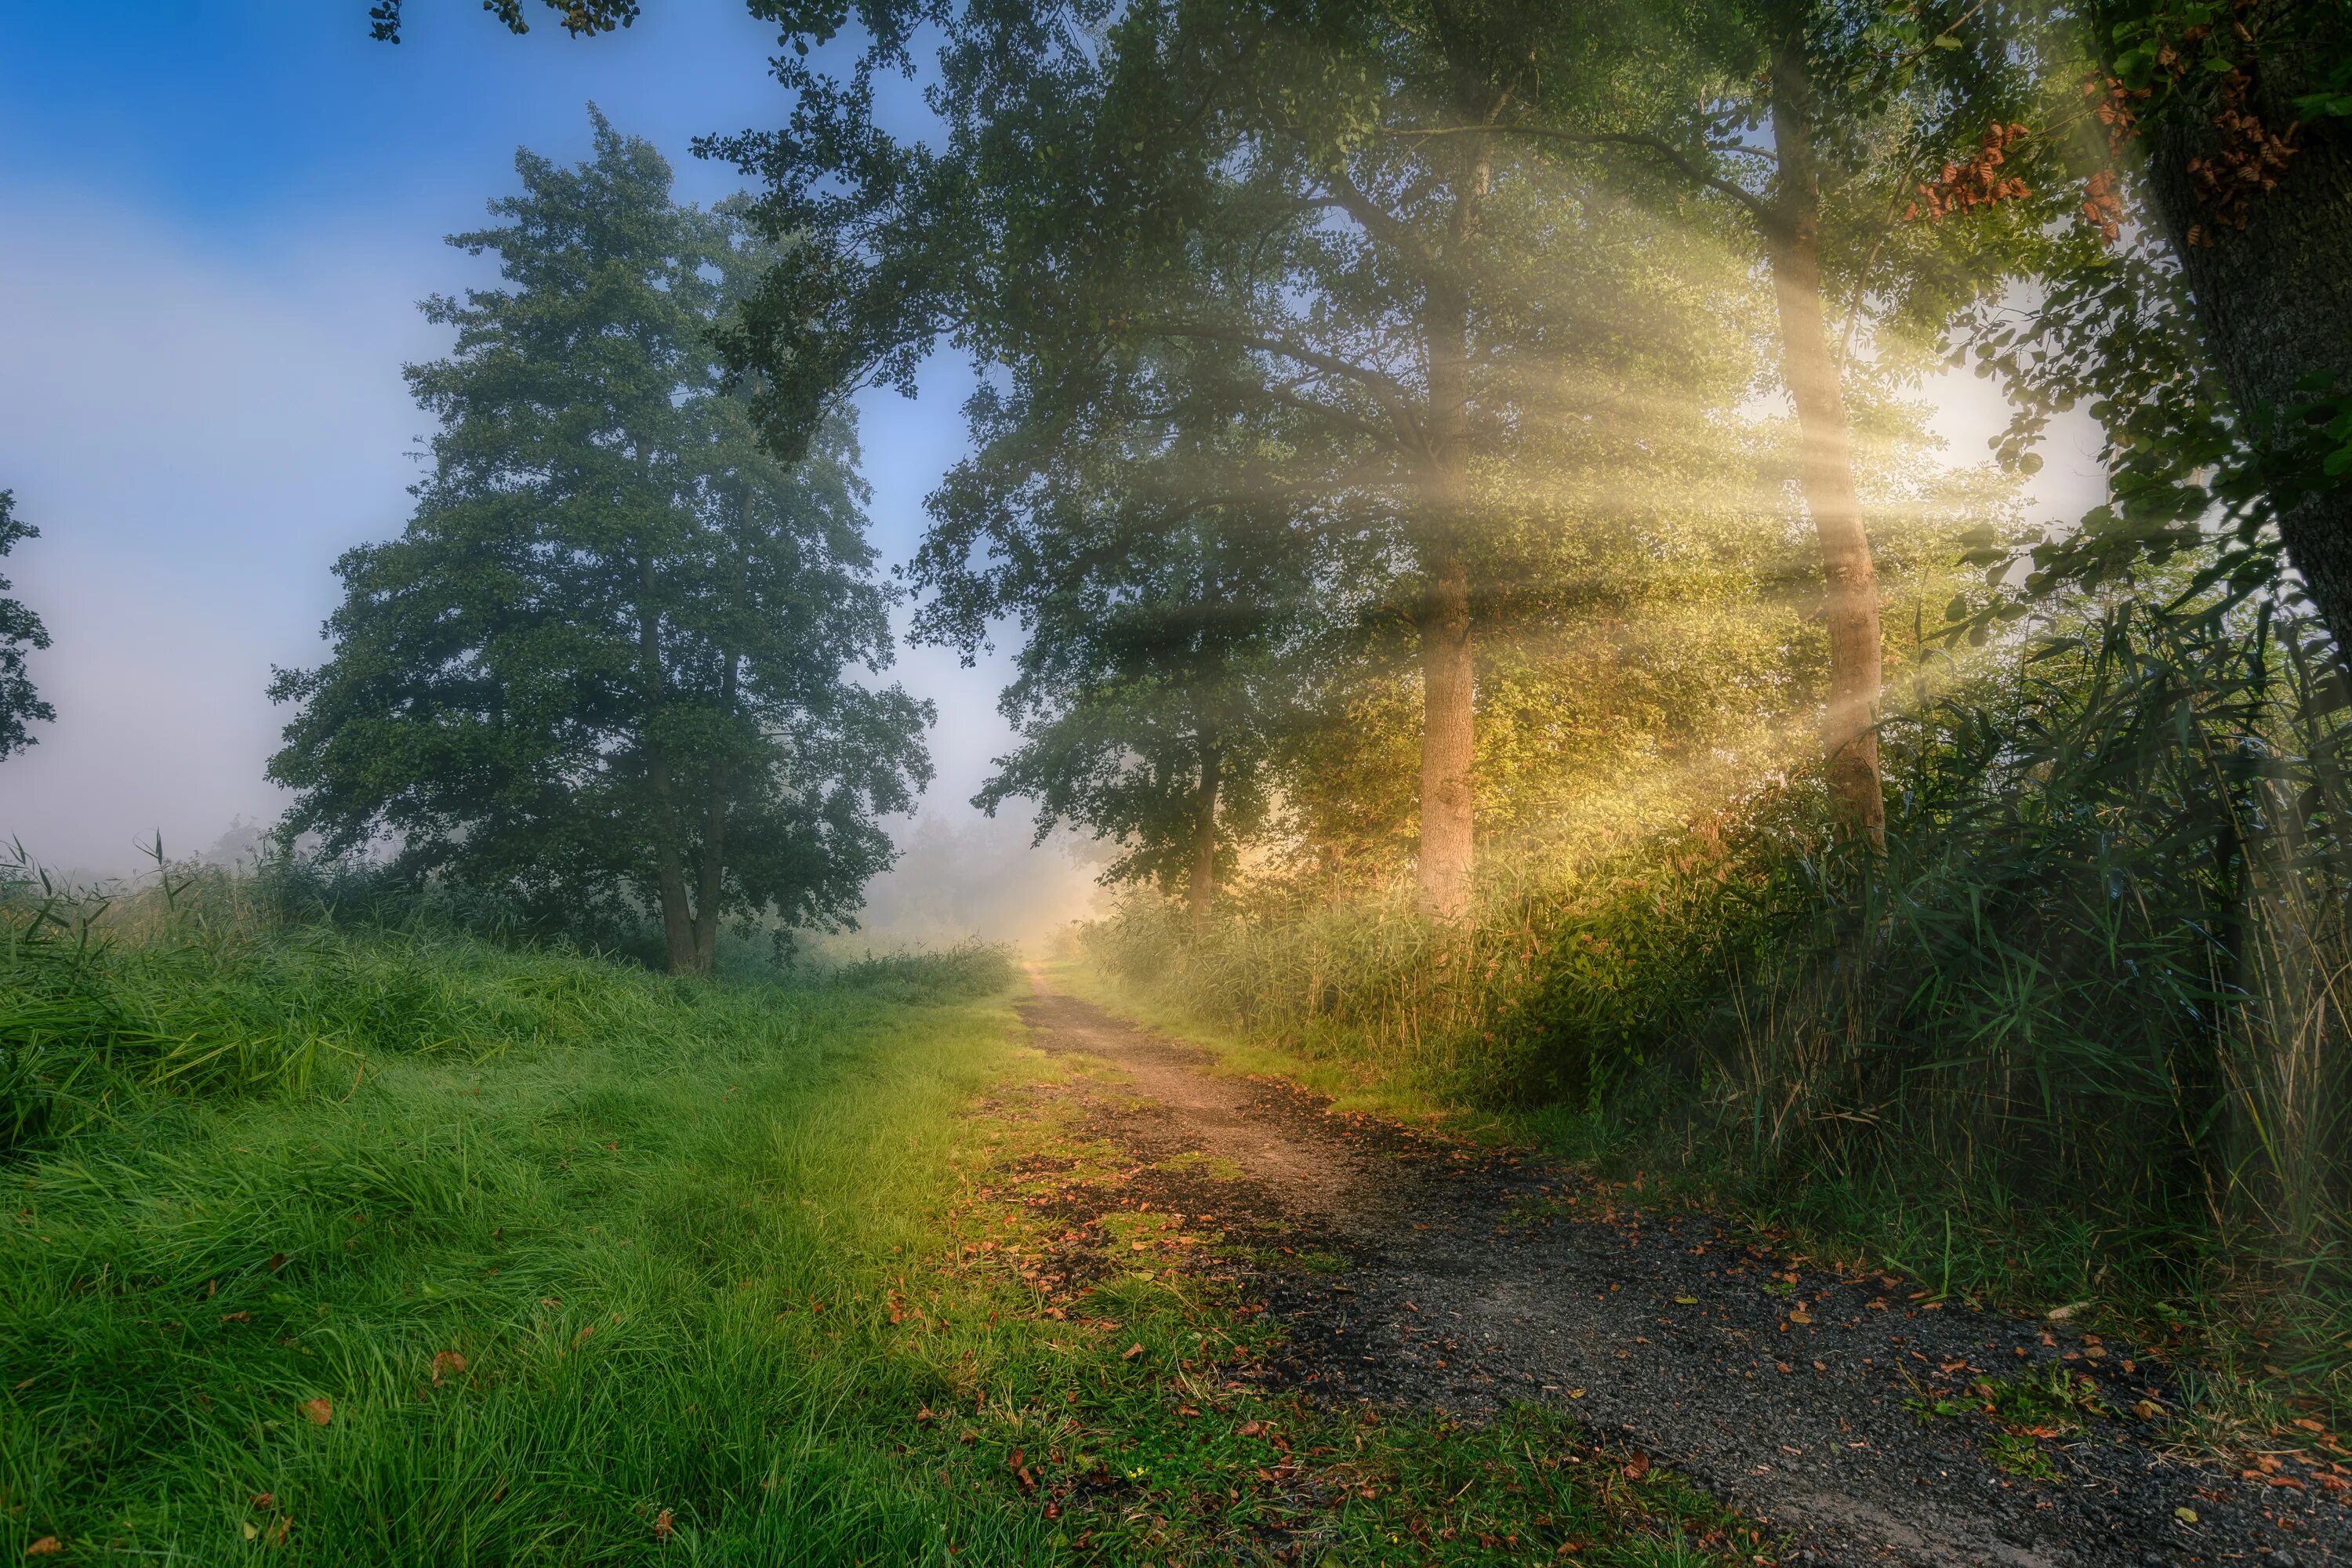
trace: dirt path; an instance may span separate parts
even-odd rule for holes
[[[1845,1564],[2150,1564],[2246,1562],[2279,1568],[2352,1560],[2352,1492],[2330,1486],[2344,1475],[2286,1458],[2278,1475],[2246,1479],[2157,1454],[2135,1417],[2086,1418],[2087,1434],[2021,1439],[2060,1479],[2025,1479],[1991,1463],[1978,1382],[2064,1372],[2116,1411],[2167,1394],[2160,1369],[2085,1337],[1926,1302],[1914,1284],[1880,1275],[1856,1280],[1784,1263],[1701,1215],[1642,1215],[1637,1199],[1529,1159],[1474,1153],[1371,1119],[1331,1114],[1326,1101],[1277,1080],[1216,1076],[1205,1054],[1150,1035],[1042,984],[1022,1010],[1040,1047],[1102,1058],[1122,1070],[1127,1093],[1093,1093],[1097,1129],[1147,1160],[1195,1152],[1239,1168],[1217,1201],[1226,1216],[1301,1255],[1325,1251],[1347,1259],[1345,1270],[1278,1269],[1265,1279],[1269,1306],[1287,1322],[1291,1350],[1278,1374],[1329,1398],[1407,1402],[1472,1414],[1514,1399],[1564,1402],[1591,1430],[1616,1432],[1797,1541],[1799,1562]],[[1968,1412],[1923,1420],[1921,1398]]]

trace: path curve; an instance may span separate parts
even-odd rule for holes
[[[1842,1278],[1771,1257],[1728,1226],[1688,1211],[1643,1215],[1636,1197],[1528,1157],[1474,1152],[1367,1117],[1343,1115],[1286,1080],[1220,1075],[1208,1053],[1156,1036],[1051,986],[1034,967],[1034,994],[1019,1006],[1040,1048],[1097,1058],[1119,1069],[1125,1095],[1095,1097],[1108,1134],[1155,1159],[1189,1150],[1234,1163],[1259,1222],[1348,1259],[1343,1275],[1287,1270],[1265,1281],[1291,1340],[1279,1374],[1328,1398],[1404,1402],[1472,1415],[1516,1399],[1560,1403],[1592,1430],[1622,1436],[1752,1515],[1794,1534],[1800,1563],[2041,1568],[2244,1562],[2282,1568],[2352,1560],[2352,1490],[2331,1490],[2317,1471],[2285,1460],[2286,1487],[2168,1458],[2147,1446],[2136,1419],[2099,1422],[2097,1440],[2038,1445],[2065,1478],[2056,1485],[2004,1475],[1986,1456],[1988,1425],[1974,1415],[1923,1419],[1907,1400],[1963,1397],[1979,1378],[2057,1372],[2094,1379],[2111,1407],[2167,1393],[2158,1369],[2085,1336],[1956,1308],[1935,1310],[1893,1277]]]

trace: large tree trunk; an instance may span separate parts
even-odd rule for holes
[[[1469,521],[1469,299],[1465,286],[1449,271],[1429,279],[1423,322],[1427,367],[1423,504],[1420,547],[1423,584],[1415,616],[1423,679],[1423,727],[1421,763],[1418,893],[1423,912],[1445,920],[1462,919],[1470,910],[1474,870],[1474,673],[1468,570],[1461,550]],[[1458,267],[1488,179],[1489,158],[1482,144],[1466,151],[1458,183],[1446,263]]]
[[[1458,556],[1449,552],[1424,565],[1428,579],[1417,617],[1423,682],[1424,718],[1421,758],[1419,896],[1423,912],[1446,920],[1459,919],[1469,911],[1474,865],[1474,674],[1467,574]]]
[[[1773,64],[1772,121],[1780,182],[1765,234],[1782,339],[1784,376],[1798,415],[1800,485],[1821,544],[1825,582],[1825,615],[1830,644],[1829,697],[1822,732],[1832,792],[1843,817],[1876,849],[1885,847],[1885,808],[1875,727],[1884,671],[1879,596],[1873,556],[1853,478],[1850,422],[1823,317],[1819,258],[1820,195],[1811,139],[1812,93],[1801,30],[1793,28],[1777,47]]]
[[[664,930],[667,967],[673,975],[703,973],[705,968],[697,963],[698,936],[683,859],[677,849],[674,833],[675,813],[672,808],[667,766],[656,763],[656,794],[660,814],[668,820],[656,856],[658,895]]]
[[[1220,755],[1213,743],[1203,746],[1199,789],[1196,799],[1192,852],[1187,899],[1190,927],[1194,937],[1202,935],[1207,929],[1216,892],[1217,807],[1221,778]]]
[[[2215,152],[2220,139],[2201,114],[2169,115],[2152,138],[2150,171],[2154,202],[2175,246],[2211,352],[2240,408],[2280,410],[2308,399],[2297,384],[2317,373],[2352,383],[2352,133],[2340,120],[2322,119],[2306,125],[2273,190],[2247,192],[2244,229],[2222,221],[2188,170],[2190,158]],[[2341,651],[2352,649],[2352,487],[2340,486],[2305,500],[2281,518],[2281,538]],[[2293,99],[2310,89],[2299,61],[2264,61],[2242,104],[2275,133],[2296,121]],[[2187,243],[2192,226],[2208,244]]]

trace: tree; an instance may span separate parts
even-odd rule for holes
[[[784,62],[800,99],[786,131],[717,144],[769,182],[763,217],[772,234],[813,237],[776,276],[739,350],[771,376],[783,425],[802,424],[844,373],[904,381],[931,341],[951,334],[987,365],[1214,349],[1248,366],[1257,401],[1316,429],[1314,479],[1295,461],[1288,477],[1318,513],[1383,541],[1392,606],[1416,628],[1423,711],[1417,871],[1423,908],[1448,919],[1467,910],[1475,854],[1475,627],[1498,564],[1484,548],[1481,484],[1530,428],[1650,403],[1661,429],[1688,408],[1665,345],[1690,314],[1689,268],[1627,264],[1692,214],[1649,215],[1600,202],[1570,174],[1512,153],[1489,133],[1493,118],[1537,77],[1626,87],[1585,17],[1548,31],[1514,10],[1544,47],[1520,50],[1479,8],[1443,4],[1379,14],[1361,7],[1245,0],[1234,4],[1136,7],[1097,30],[1081,6],[882,6],[875,49],[846,85]],[[903,146],[873,127],[871,70],[904,60],[910,17],[945,26],[937,106],[949,127],[938,149]],[[1662,244],[1652,253],[1686,261],[1703,247]]]
[[[454,354],[408,371],[415,395],[441,422],[415,514],[400,540],[351,551],[338,565],[347,597],[327,626],[333,655],[317,670],[280,672],[272,695],[301,705],[269,773],[298,794],[287,825],[345,849],[386,834],[403,868],[508,890],[551,920],[658,911],[673,972],[707,972],[722,919],[768,914],[792,926],[846,922],[864,882],[892,859],[876,815],[907,808],[929,773],[919,735],[931,712],[896,686],[877,689],[845,677],[888,662],[887,595],[875,579],[850,431],[838,418],[816,432],[806,459],[788,468],[760,448],[741,399],[723,393],[710,338],[733,293],[761,261],[733,213],[677,205],[668,167],[647,143],[621,136],[598,114],[593,159],[571,170],[521,153],[522,195],[491,204],[502,225],[452,238],[462,249],[496,254],[508,287],[426,301],[427,316],[457,329]]]
[[[1022,738],[974,800],[991,815],[1014,796],[1035,801],[1037,841],[1066,821],[1115,840],[1124,851],[1104,872],[1107,882],[1150,880],[1185,895],[1196,931],[1208,921],[1223,873],[1265,819],[1271,760],[1284,731],[1298,718],[1300,627],[1315,617],[1317,540],[1281,470],[1297,453],[1293,432],[1250,399],[1229,358],[1199,351],[1076,366],[1018,366],[1009,391],[982,390],[970,411],[979,444],[930,500],[935,519],[909,574],[928,598],[915,633],[973,655],[1001,619],[1013,619],[1024,637],[1001,707]]]
[[[1833,795],[1847,823],[1871,844],[1884,844],[1887,822],[1876,735],[1885,663],[1877,570],[1856,481],[1849,384],[1856,330],[1870,314],[1899,321],[1917,340],[1939,345],[1943,328],[1990,279],[1895,233],[1925,148],[1940,160],[1944,112],[1931,91],[1909,91],[1919,63],[1954,42],[1941,7],[1856,7],[1817,0],[1738,1],[1686,16],[1694,53],[1708,66],[1664,80],[1647,104],[1601,119],[1551,99],[1532,99],[1490,130],[1497,137],[1632,157],[1724,201],[1751,227],[1776,300],[1781,381],[1797,415],[1797,483],[1821,548],[1823,615],[1830,637],[1830,689],[1820,731]],[[1842,286],[1844,332],[1839,340],[1833,289]],[[1898,374],[1906,344],[1890,342]]]
[[[2304,587],[2343,657],[2352,641],[2352,275],[2345,244],[2352,227],[2352,19],[2339,5],[2295,1],[2225,6],[2195,0],[2111,0],[2086,8],[2032,5],[2004,11],[1980,68],[1944,90],[1960,117],[2030,121],[2024,152],[2045,223],[2073,212],[2072,243],[2042,250],[2012,272],[2042,298],[2026,323],[1980,315],[1969,335],[1982,374],[1999,375],[2020,412],[2004,441],[2011,458],[2026,461],[2053,412],[2083,402],[2105,430],[2112,497],[2066,534],[2038,542],[2030,589],[2114,579],[2184,549],[2218,549],[2199,586],[2226,580],[2234,596]]]
[[[51,646],[50,637],[38,616],[18,600],[5,596],[12,584],[0,576],[0,759],[37,742],[27,726],[55,721],[53,707],[40,699],[26,672],[26,650],[45,650]],[[39,536],[37,528],[18,520],[14,511],[14,491],[0,489],[0,558],[5,558],[20,540]]]

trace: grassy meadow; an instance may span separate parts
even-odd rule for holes
[[[1557,1416],[1530,1412],[1468,1434],[1442,1418],[1380,1420],[1261,1390],[1246,1373],[1270,1339],[1224,1237],[1137,1202],[1116,1152],[1088,1140],[1054,1090],[1061,1068],[1023,1045],[1006,960],[988,949],[870,962],[823,973],[678,981],[602,958],[504,944],[441,929],[274,921],[193,898],[164,910],[151,898],[95,922],[13,914],[0,988],[14,1139],[0,1175],[0,1552],[60,1563],[895,1563],[1535,1561],[1572,1544],[1584,1561],[1636,1566],[1718,1560],[1739,1526],[1662,1470],[1628,1474]]]

